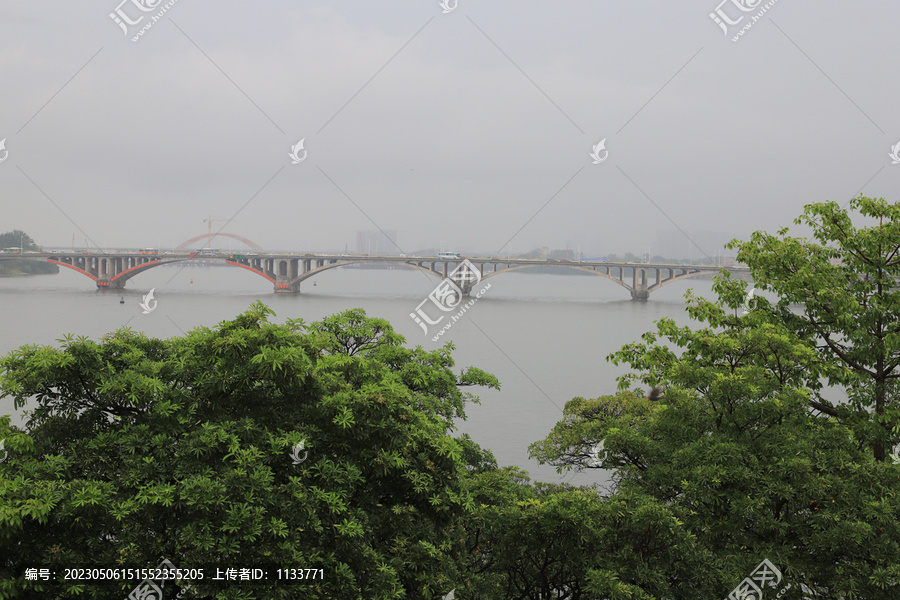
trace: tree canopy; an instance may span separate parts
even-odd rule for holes
[[[661,319],[650,333],[608,357],[612,362],[629,366],[617,393],[590,400],[576,398],[566,405],[564,416],[547,438],[532,445],[532,456],[563,469],[610,468],[614,488],[607,501],[633,497],[665,506],[705,556],[699,597],[724,597],[765,558],[778,567],[792,586],[781,598],[813,597],[895,599],[900,583],[900,465],[884,460],[883,446],[899,432],[889,384],[896,376],[897,271],[900,266],[900,206],[860,197],[850,205],[871,222],[867,227],[852,228],[849,214],[832,203],[807,206],[800,223],[812,225],[818,243],[789,237],[784,229],[776,237],[757,232],[749,242],[737,243],[738,259],[749,265],[756,288],[776,293],[776,301],[755,297],[748,314],[738,317],[734,311],[746,301],[748,284],[721,274],[714,285],[719,300],[713,301],[687,294],[688,314],[702,326],[677,326],[672,319]],[[654,595],[644,583],[640,589],[656,598],[689,597],[675,568],[665,572],[672,594]],[[844,386],[849,399],[844,404],[823,399],[823,385]],[[661,386],[662,396],[652,400],[638,386]]]
[[[0,467],[0,597],[15,598],[39,591],[42,598],[108,597],[110,587],[24,580],[25,567],[46,566],[60,574],[66,566],[154,567],[166,558],[181,569],[218,566],[323,569],[324,576],[293,586],[271,583],[244,587],[206,580],[190,582],[197,597],[245,598],[417,598],[442,596],[455,586],[458,573],[452,555],[464,540],[454,532],[470,498],[461,482],[467,472],[462,458],[484,456],[470,440],[452,438],[453,419],[464,416],[464,402],[477,399],[460,388],[468,386],[498,387],[495,377],[473,368],[454,374],[450,345],[431,352],[405,348],[388,323],[354,309],[309,325],[293,319],[280,326],[267,321],[271,311],[257,302],[249,311],[212,329],[199,328],[182,337],[158,341],[124,328],[97,341],[66,337],[59,348],[24,346],[1,360],[0,390],[31,409],[25,431],[0,422],[8,458]],[[124,597],[137,581],[113,583],[119,597]]]
[[[757,309],[767,316],[767,322],[783,324],[791,333],[817,352],[816,373],[831,385],[846,388],[849,403],[838,406],[819,397],[811,398],[811,406],[840,420],[853,428],[859,439],[870,445],[877,460],[884,461],[888,444],[897,443],[900,432],[900,410],[891,389],[900,375],[900,289],[900,204],[861,196],[850,201],[850,212],[833,202],[808,205],[795,223],[812,227],[814,240],[787,236],[787,229],[780,230],[776,236],[758,231],[746,242],[732,242],[731,246],[738,249],[738,259],[750,266],[756,287],[777,294],[777,303],[759,302]],[[733,301],[738,288],[726,285],[721,288],[725,297]],[[851,214],[853,210],[857,210],[865,223],[855,227]]]
[[[14,259],[0,261],[0,274],[47,274],[58,273],[59,269],[57,265],[34,260]],[[19,248],[24,251],[37,251],[41,249],[28,234],[19,229],[0,234],[0,250],[8,248]]]
[[[31,237],[26,232],[19,230],[13,230],[0,234],[0,249],[5,248],[20,248],[23,250],[39,250],[39,248]]]

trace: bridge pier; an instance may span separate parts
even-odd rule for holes
[[[633,301],[645,301],[649,299],[648,278],[647,268],[633,268],[632,286],[631,295]]]
[[[479,270],[474,274],[469,267],[463,264],[457,266],[454,270],[452,277],[447,274],[448,268],[445,262],[444,269],[444,279],[450,277],[460,290],[463,298],[469,298],[475,284],[481,280],[484,272],[484,264],[480,264],[480,269],[473,267]]]
[[[115,281],[108,279],[97,279],[96,282],[97,289],[102,290],[106,290],[123,289],[125,286],[126,280],[115,280]]]
[[[292,284],[290,278],[280,276],[275,278],[274,283],[274,292],[277,294],[296,294],[301,292],[299,283]]]

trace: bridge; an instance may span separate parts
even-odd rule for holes
[[[128,280],[154,267],[181,262],[201,260],[210,263],[220,263],[245,269],[271,281],[275,293],[300,293],[301,283],[327,270],[350,265],[386,264],[419,270],[438,280],[445,279],[465,258],[478,269],[483,280],[508,272],[536,267],[577,270],[608,279],[629,291],[633,300],[647,300],[651,292],[673,282],[726,270],[739,274],[749,274],[749,269],[743,266],[691,265],[597,261],[525,259],[478,257],[449,258],[413,256],[379,256],[338,254],[250,253],[222,253],[181,251],[156,253],[120,252],[26,252],[0,255],[0,261],[26,259],[44,261],[74,270],[94,280],[98,289],[122,289]],[[473,283],[462,283],[463,294],[469,295]]]

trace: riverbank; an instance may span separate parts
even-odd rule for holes
[[[55,274],[59,274],[59,266],[54,264],[29,260],[12,260],[0,263],[0,277],[7,277],[37,275]]]

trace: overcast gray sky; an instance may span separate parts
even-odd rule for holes
[[[358,230],[396,230],[404,252],[438,245],[458,251],[523,252],[538,246],[581,248],[588,255],[642,251],[668,232],[683,230],[706,252],[713,253],[702,231],[717,231],[739,237],[788,225],[810,201],[846,201],[859,193],[898,201],[900,167],[888,155],[900,139],[900,54],[897,50],[900,4],[895,1],[780,0],[766,10],[759,0],[619,1],[448,0],[446,14],[437,0],[362,2],[178,0],[167,9],[156,0],[6,2],[0,6],[0,133],[9,156],[0,165],[0,230],[23,229],[45,246],[83,245],[85,236],[102,247],[174,246],[206,230],[205,217],[234,218],[225,229],[272,249],[353,249]],[[304,137],[305,160],[293,165],[288,152]],[[607,159],[594,165],[591,148],[605,138]],[[725,34],[709,15],[717,10],[735,24]],[[767,11],[735,42],[731,38],[761,10]],[[109,15],[117,12],[138,24],[121,28]],[[167,10],[135,43],[132,38],[161,10]]]

